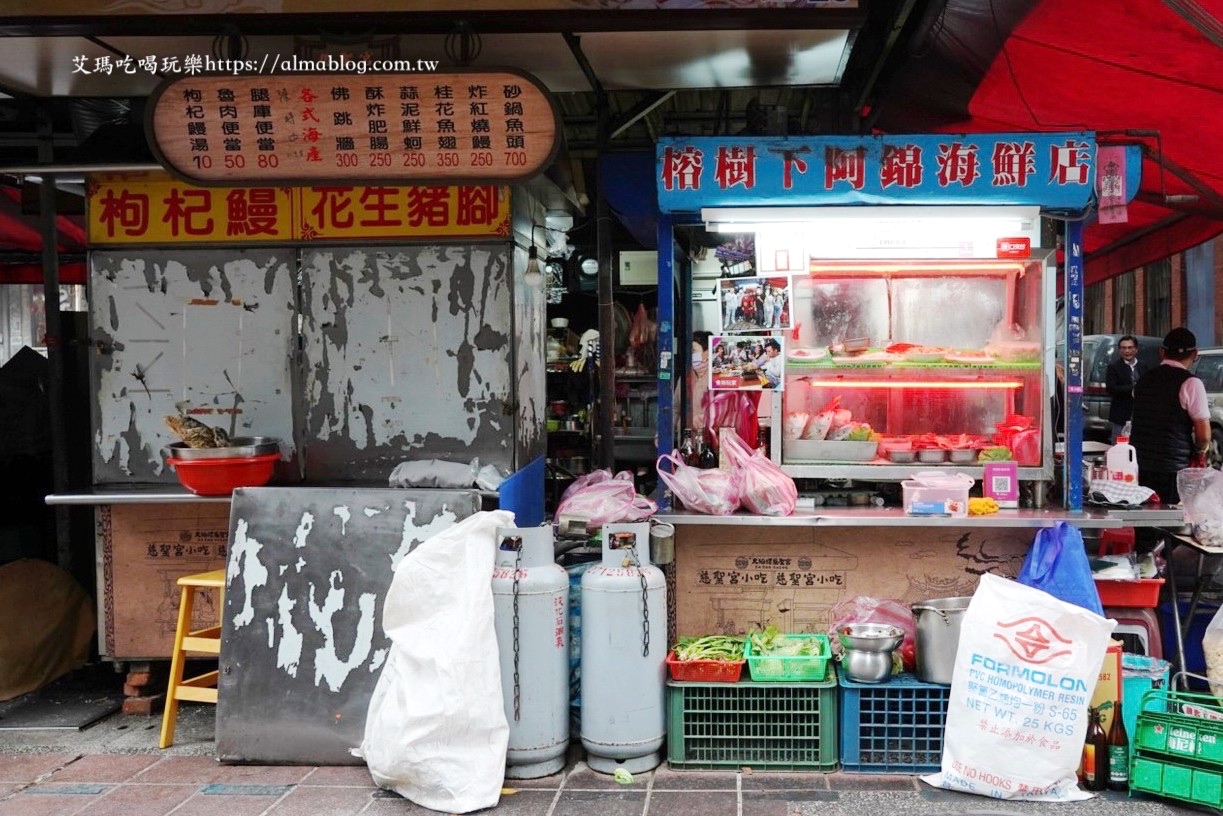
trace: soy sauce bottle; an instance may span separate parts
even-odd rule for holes
[[[1101,712],[1095,708],[1088,708],[1089,721],[1083,753],[1083,765],[1084,787],[1091,791],[1102,791],[1106,789],[1109,777],[1109,762],[1108,737],[1102,726]]]
[[[718,466],[718,456],[704,434],[699,437],[700,445],[699,466],[703,469],[716,469]]]

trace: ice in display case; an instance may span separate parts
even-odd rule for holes
[[[776,460],[795,478],[905,479],[920,468],[952,468],[981,477],[986,461],[1012,459],[1018,463],[1020,479],[1047,480],[1053,477],[1052,409],[1054,374],[1053,345],[1053,267],[1047,250],[1035,257],[1018,259],[810,261],[810,274],[794,278],[794,329],[787,350],[784,393],[774,402],[772,449]]]

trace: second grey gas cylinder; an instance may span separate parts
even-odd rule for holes
[[[582,578],[581,709],[581,738],[590,768],[603,773],[614,773],[619,767],[636,774],[659,766],[665,734],[665,668],[667,623],[665,578],[661,570],[650,564],[649,523],[603,525],[602,562],[588,569]]]

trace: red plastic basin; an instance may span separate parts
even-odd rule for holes
[[[197,495],[217,496],[230,494],[237,487],[265,486],[272,477],[276,461],[280,458],[279,452],[249,457],[186,460],[173,458],[167,459],[167,464],[174,469],[182,485]]]

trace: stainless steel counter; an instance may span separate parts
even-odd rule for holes
[[[231,495],[217,496],[205,496],[197,495],[177,485],[133,485],[109,488],[105,487],[47,495],[44,502],[49,505],[96,505],[119,504],[158,504],[195,502],[218,503],[230,503]]]
[[[216,496],[203,496],[195,494],[178,485],[131,485],[119,487],[96,487],[91,489],[47,495],[44,500],[47,505],[102,505],[125,504],[156,504],[202,502],[209,503],[229,503],[232,495]],[[495,491],[471,490],[484,498],[498,498],[499,494]],[[383,488],[387,485],[338,485],[335,489],[350,489],[356,487],[374,487]],[[294,485],[293,487],[324,488],[328,485]]]
[[[797,510],[792,516],[763,516],[741,513],[728,516],[715,516],[679,511],[661,513],[655,517],[658,521],[675,524],[696,525],[836,526],[855,527],[962,527],[985,528],[1033,528],[1050,527],[1064,520],[1081,528],[1158,527],[1179,526],[1183,521],[1183,512],[1178,508],[1161,508],[1146,510],[1128,510],[1097,508],[1078,513],[1057,509],[1040,509],[1001,510],[992,515],[961,518],[941,516],[907,516],[901,507],[891,508],[820,508],[813,510]]]

